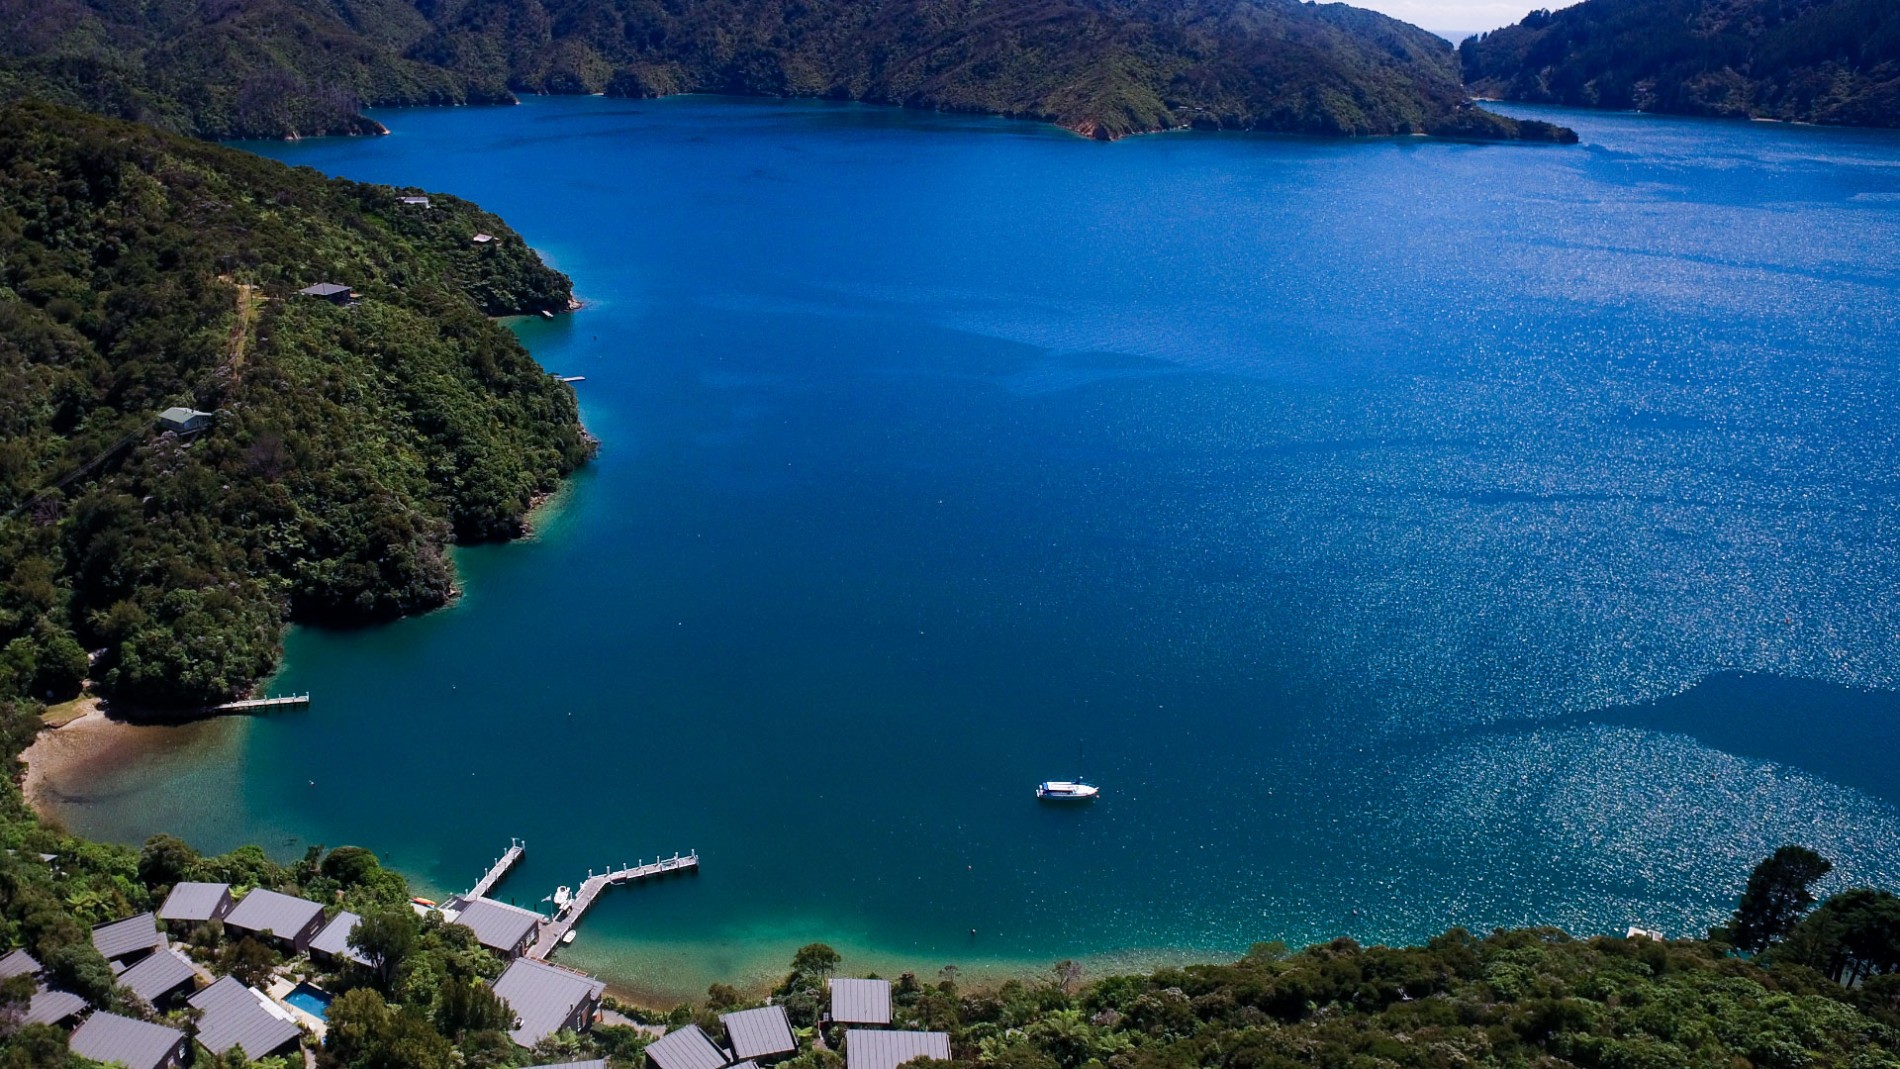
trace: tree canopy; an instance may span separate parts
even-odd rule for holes
[[[402,204],[397,189],[336,180],[234,151],[42,103],[0,105],[0,392],[9,402],[0,416],[0,697],[68,698],[88,673],[101,691],[134,706],[187,706],[228,700],[273,670],[286,620],[371,621],[443,605],[454,587],[448,544],[518,535],[530,505],[590,455],[571,390],[542,371],[493,315],[567,309],[571,287],[496,217],[452,196],[433,195],[427,208]],[[161,428],[156,416],[173,405],[211,413],[204,429],[182,434]],[[326,280],[351,287],[361,299],[347,308],[297,292]]]
[[[1044,119],[1099,138],[1189,125],[1341,135],[1426,133],[1465,138],[1551,140],[1570,136],[1547,123],[1522,123],[1468,106],[1456,59],[1445,41],[1412,25],[1347,5],[1275,0],[955,0],[703,0],[681,5],[632,0],[475,0],[451,4],[406,0],[344,6],[284,0],[225,0],[216,4],[127,5],[99,0],[41,2],[0,48],[0,94],[30,94],[213,138],[374,132],[360,106],[510,101],[512,92],[594,93],[639,97],[691,92],[820,97]]]
[[[1680,114],[1872,126],[1900,126],[1900,6],[1889,0],[1587,0],[1556,11],[1536,10],[1518,24],[1466,40],[1459,48],[1464,80],[1478,93],[1512,100]]]

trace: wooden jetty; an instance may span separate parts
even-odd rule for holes
[[[298,695],[240,700],[212,706],[210,712],[240,712],[303,707],[310,705],[311,696],[308,692]]]
[[[470,899],[486,897],[507,873],[525,855],[525,842],[511,837],[511,844],[507,851],[493,863],[480,880],[464,897]]]
[[[601,893],[611,886],[638,881],[676,872],[697,870],[699,861],[695,850],[683,855],[675,853],[672,857],[589,875],[572,901],[551,921],[543,925],[536,941],[526,956],[538,960],[546,960],[558,947]]]

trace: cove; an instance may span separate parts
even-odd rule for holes
[[[1564,111],[1585,144],[1567,148],[1177,134],[1098,144],[1032,124],[812,102],[575,99],[378,113],[391,137],[248,146],[331,174],[460,194],[500,213],[575,281],[584,311],[516,327],[545,368],[573,376],[601,454],[519,544],[458,551],[466,596],[450,610],[368,631],[296,630],[277,688],[314,694],[309,711],[200,727],[182,744],[108,772],[59,813],[76,832],[128,841],[171,830],[206,848],[362,843],[438,892],[464,889],[512,835],[530,851],[499,895],[529,905],[594,868],[696,848],[702,874],[607,896],[560,959],[660,1001],[771,975],[803,941],[833,942],[852,971],[1026,971],[1078,956],[1093,970],[1244,950],[1253,941],[1413,941],[1458,924],[1697,931],[1724,915],[1753,861],[1788,840],[1834,857],[1839,882],[1895,883],[1900,846],[1891,779],[1839,756],[1863,724],[1889,738],[1893,705],[1811,702],[1807,686],[1891,693],[1899,660],[1900,136]],[[1082,774],[1105,788],[1087,809],[1037,805],[1035,782]],[[1818,754],[1788,726],[1816,716],[1840,725]],[[1749,702],[1692,700],[1711,674]]]

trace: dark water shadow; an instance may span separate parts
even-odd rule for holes
[[[1684,693],[1652,702],[1614,707],[1566,718],[1567,722],[1611,725],[1686,735],[1722,752],[1793,766],[1841,785],[1853,787],[1886,801],[1900,804],[1900,692],[1852,688],[1837,684],[1754,673],[1729,672],[1712,675]]]

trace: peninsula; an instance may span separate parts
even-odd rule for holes
[[[630,97],[706,93],[828,98],[1039,119],[1103,139],[1188,126],[1338,136],[1423,134],[1466,139],[1568,141],[1575,135],[1550,123],[1516,121],[1469,105],[1455,54],[1441,38],[1406,23],[1348,5],[1276,0],[1133,0],[897,1],[876,5],[839,0],[734,0],[666,6],[623,0],[481,0],[460,4],[387,3],[339,9],[275,0],[131,8],[98,0],[54,0],[23,19],[0,49],[0,95],[35,95],[212,139],[377,132],[362,106],[504,102],[524,93],[601,93]]]
[[[440,606],[454,590],[449,544],[518,536],[529,508],[591,454],[571,388],[546,375],[494,316],[567,310],[571,286],[497,217],[454,197],[343,181],[142,126],[33,101],[0,107],[0,377],[9,403],[0,448],[0,697],[64,700],[87,678],[123,707],[191,708],[237,697],[274,668],[287,621],[367,622]]]

